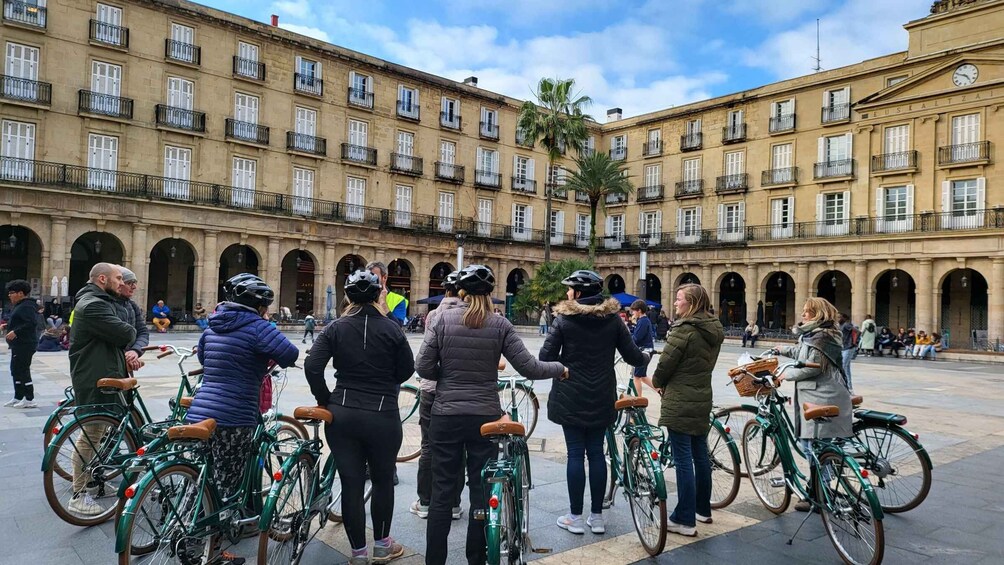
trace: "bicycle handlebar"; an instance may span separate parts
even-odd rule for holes
[[[157,345],[149,345],[142,348],[140,349],[143,351],[148,351],[157,350],[161,348],[161,346]]]
[[[157,355],[158,360],[159,359],[164,358],[170,356],[174,354],[174,352],[170,351],[166,351]]]

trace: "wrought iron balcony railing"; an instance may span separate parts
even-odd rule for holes
[[[374,93],[359,88],[349,87],[347,91],[348,93],[348,103],[358,107],[372,109],[374,105]]]
[[[637,202],[641,203],[644,202],[662,201],[664,197],[664,185],[660,184],[658,185],[654,185],[642,187],[639,188],[637,194]]]
[[[948,165],[981,162],[988,162],[991,157],[991,145],[989,141],[981,141],[981,142],[958,144],[940,147],[938,149],[938,161],[939,165]]]
[[[268,146],[269,142],[270,131],[269,127],[249,122],[241,121],[231,118],[226,118],[225,123],[225,138]]]
[[[703,144],[703,134],[699,131],[694,133],[686,134],[681,136],[680,147],[681,151],[692,151],[701,149]]]
[[[326,139],[310,135],[299,133],[292,131],[287,131],[286,146],[287,150],[321,156],[326,156]]]
[[[627,149],[625,145],[621,147],[615,147],[610,149],[609,154],[611,160],[617,161],[626,159],[627,153]]]
[[[391,153],[391,164],[390,166],[393,171],[410,175],[419,176],[423,174],[423,159],[415,156],[398,153]]]
[[[462,183],[464,180],[465,167],[461,165],[457,165],[452,163],[438,162],[435,163],[435,177],[439,180],[454,183]]]
[[[723,127],[722,140],[723,144],[736,143],[745,141],[746,137],[746,123],[738,123]]]
[[[311,74],[294,73],[294,90],[297,92],[319,97],[323,95],[323,80]]]
[[[169,60],[195,65],[201,65],[201,47],[196,45],[182,42],[170,39],[165,39],[165,58]]]
[[[174,107],[162,104],[155,105],[155,118],[158,126],[164,126],[172,128],[198,132],[205,132],[205,113],[181,108]]]
[[[797,167],[791,167],[787,168],[770,169],[762,172],[761,181],[761,186],[773,186],[797,184],[798,180],[798,171]]]
[[[905,170],[916,169],[918,161],[918,152],[914,150],[909,151],[890,153],[871,156],[871,172],[876,173]]]
[[[4,20],[36,28],[43,29],[47,28],[47,11],[46,7],[37,5],[33,3],[11,0],[3,0],[3,16]]]
[[[126,119],[132,119],[133,113],[133,99],[93,92],[88,90],[80,90],[78,94],[78,111],[81,113],[86,113]]]
[[[621,193],[609,193],[605,195],[605,202],[608,206],[611,205],[621,205],[627,203],[627,194]]]
[[[266,64],[255,60],[242,58],[234,55],[233,60],[233,73],[234,77],[245,78],[264,82],[266,74]]]
[[[704,184],[703,179],[678,181],[675,186],[675,196],[677,199],[698,198],[703,196]]]
[[[500,190],[501,186],[501,174],[493,171],[477,169],[475,171],[475,186],[482,188],[486,188],[496,190]]]
[[[829,106],[824,106],[821,110],[821,122],[824,124],[846,121],[850,119],[850,104],[846,103]]]
[[[741,193],[746,192],[749,188],[748,173],[739,173],[737,174],[725,175],[717,177],[715,190],[718,194]]]
[[[796,114],[787,114],[783,115],[773,116],[769,118],[769,133],[778,133],[787,131],[791,131],[795,129],[796,118]]]
[[[843,159],[816,163],[814,164],[814,179],[820,179],[850,177],[854,175],[854,167],[855,163],[853,159]]]
[[[7,100],[32,103],[34,104],[51,105],[51,93],[52,87],[50,83],[4,75],[0,75],[0,98]]]
[[[499,125],[491,122],[487,122],[481,121],[479,131],[482,138],[498,141],[500,137],[499,129]]]
[[[341,143],[341,159],[349,162],[373,166],[377,166],[377,150],[374,148],[346,143]]]
[[[457,130],[461,130],[461,117],[459,113],[440,112],[440,125],[445,128]]]
[[[397,115],[400,117],[416,121],[420,120],[420,107],[416,103],[399,100],[397,102]]]
[[[643,157],[657,156],[662,154],[662,140],[651,140],[643,143],[643,149],[642,151]]]
[[[91,19],[89,36],[90,40],[107,45],[122,48],[128,48],[129,44],[129,29],[125,27],[110,24],[96,20]]]
[[[517,192],[529,194],[536,194],[536,180],[518,176],[513,176],[511,180],[511,187],[513,192]]]

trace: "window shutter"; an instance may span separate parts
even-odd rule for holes
[[[907,229],[912,231],[913,227],[914,201],[914,185],[909,183],[906,187],[906,197]]]
[[[851,193],[849,190],[843,192],[844,204],[844,223],[849,222],[851,215]]]
[[[824,90],[823,92],[822,107],[825,107],[823,108],[829,107],[829,97],[830,91]]]
[[[512,176],[514,177],[518,177],[518,170],[519,172],[518,166],[520,157],[518,156],[514,156],[513,159],[513,165]]]
[[[702,123],[701,118],[698,118],[694,120],[695,126],[695,132],[693,133],[697,133],[701,132],[701,127]]]
[[[942,203],[943,213],[949,213],[952,211],[951,204],[951,181],[942,181]]]
[[[851,102],[851,89],[849,86],[842,89],[844,92],[844,97],[845,103],[850,104]]]
[[[525,224],[526,230],[531,230],[533,227],[533,210],[532,206],[527,206],[525,210]]]
[[[295,64],[294,71],[295,73],[299,73],[302,67],[302,57],[300,56],[295,56]]]
[[[826,138],[821,136],[818,140],[817,163],[822,163],[826,161]]]
[[[816,222],[821,223],[825,220],[824,195],[822,194],[817,194],[816,213]]]
[[[605,219],[605,235],[610,236],[608,235],[612,235],[612,217],[610,216],[606,216]]]
[[[370,94],[374,93],[374,78],[367,76],[365,78],[365,84],[366,92]]]
[[[724,216],[725,208],[725,204],[718,204],[718,217],[717,222],[719,239],[721,239],[725,234]]]
[[[682,208],[677,208],[677,225],[676,230],[677,228],[678,235],[682,235],[683,229],[683,212]]]
[[[637,233],[642,234],[647,232],[645,228],[645,224],[644,220],[645,214],[644,212],[639,212],[638,219],[638,226]]]
[[[879,187],[876,191],[876,231],[881,232],[885,231],[885,222],[884,218],[885,212],[885,198],[886,188]]]
[[[738,204],[738,225],[740,233],[744,235],[745,229],[745,202],[741,200]]]
[[[986,199],[985,195],[986,189],[986,177],[977,177],[977,210],[981,211],[985,210],[986,206]]]
[[[535,163],[533,158],[527,160],[526,175],[527,179],[533,181],[535,176]]]
[[[736,124],[741,124],[744,120],[744,110],[738,110],[736,113]]]
[[[511,221],[511,225],[514,229],[516,226],[516,221],[517,213],[516,215],[517,205],[515,204],[512,205]]]
[[[654,243],[658,243],[661,236],[663,230],[662,223],[662,211],[658,210],[656,213],[656,237],[649,240]]]
[[[796,100],[793,96],[790,100],[791,105],[790,110],[792,115],[796,115],[796,108],[795,106]]]
[[[350,71],[349,76],[349,86],[354,88],[355,86],[355,80],[356,74],[354,71]]]
[[[700,232],[702,229],[702,206],[697,206],[696,209],[696,222],[695,220],[696,231]],[[700,237],[700,234],[697,235]]]
[[[845,134],[847,140],[848,156],[849,160],[854,158],[853,145],[853,134],[849,132]]]
[[[417,87],[416,89],[413,89],[413,106],[417,109],[420,103],[419,98],[420,93]]]

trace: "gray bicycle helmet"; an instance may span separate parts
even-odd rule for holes
[[[495,286],[495,278],[490,268],[484,265],[475,264],[467,266],[459,271],[457,284],[460,289],[471,295],[490,295]]]
[[[379,277],[371,272],[366,270],[358,270],[347,277],[344,289],[347,297],[353,304],[368,304],[374,302],[380,295],[382,288]]]

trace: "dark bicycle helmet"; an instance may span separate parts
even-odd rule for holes
[[[597,273],[587,270],[578,270],[562,280],[562,284],[570,287],[574,290],[579,292],[584,296],[592,296],[598,294],[602,291],[603,282],[601,278]]]
[[[358,270],[347,277],[344,289],[347,297],[353,304],[366,304],[374,302],[380,295],[382,289],[379,277],[371,272],[366,270]]]
[[[458,274],[457,286],[468,294],[473,295],[489,295],[494,290],[495,284],[495,278],[490,268],[484,265],[473,264],[461,269]]]
[[[251,275],[235,282],[232,286],[229,301],[244,305],[252,308],[267,307],[273,303],[275,296],[274,292],[269,285],[257,276]]]
[[[458,284],[459,271],[453,271],[446,276],[442,281],[442,285],[445,290],[452,293],[456,293],[458,290]]]
[[[232,301],[235,286],[241,282],[249,280],[256,280],[261,282],[265,281],[256,275],[249,273],[240,273],[230,278],[223,284],[224,300],[228,301]]]

